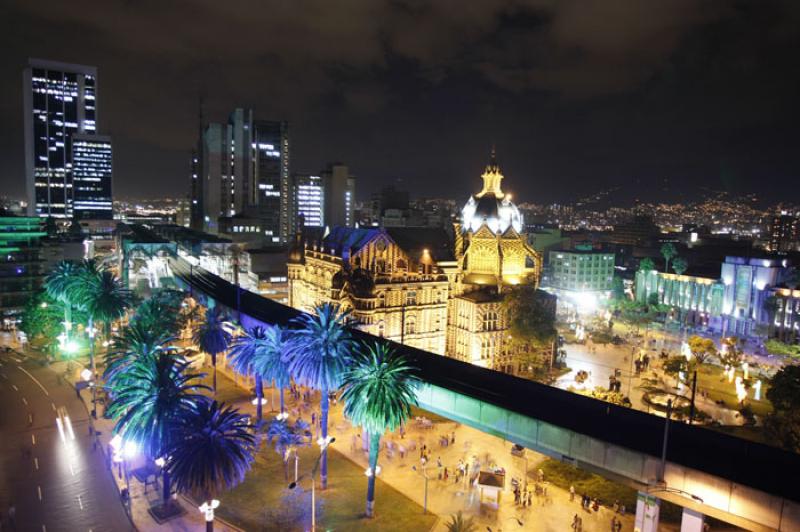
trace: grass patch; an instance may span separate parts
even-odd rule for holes
[[[362,469],[334,450],[329,453],[329,488],[325,491],[317,490],[317,525],[320,530],[351,530],[400,532],[429,530],[437,519],[433,514],[422,515],[423,508],[378,478],[376,488],[375,517],[369,520],[364,517],[367,481]],[[222,518],[247,531],[265,530],[274,531],[310,529],[310,479],[301,480],[298,488],[290,490],[286,487],[293,478],[293,461],[289,474],[289,481],[285,480],[282,462],[272,448],[266,444],[259,453],[252,469],[242,484],[222,495],[219,513]],[[305,447],[300,450],[300,476],[307,475],[318,455],[314,448]]]
[[[718,366],[704,365],[698,370],[697,386],[698,391],[703,390],[707,392],[708,398],[714,401],[722,401],[726,407],[735,410],[740,410],[734,382],[729,383],[723,372],[723,368]],[[769,388],[768,381],[763,380],[762,384],[761,395],[762,399],[758,401],[752,400],[752,391],[749,391],[746,403],[755,415],[763,417],[772,412],[773,409],[771,403],[766,398],[766,393]]]

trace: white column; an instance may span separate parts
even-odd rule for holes
[[[660,503],[660,499],[644,492],[639,492],[637,496],[636,513],[634,525],[634,532],[658,532]]]
[[[683,511],[681,523],[681,532],[703,532],[704,515],[688,508],[684,508]]]

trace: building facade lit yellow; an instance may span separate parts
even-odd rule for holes
[[[514,362],[508,334],[508,320],[502,303],[504,291],[510,286],[523,283],[538,284],[541,273],[541,257],[527,242],[521,214],[501,187],[503,177],[493,155],[482,176],[484,188],[468,200],[451,234],[441,229],[419,228],[356,228],[336,227],[317,237],[308,235],[291,251],[288,267],[289,305],[310,312],[315,305],[325,302],[336,303],[351,310],[352,316],[366,332],[422,349],[501,371],[514,372]]]

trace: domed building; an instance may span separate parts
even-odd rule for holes
[[[288,265],[289,305],[308,312],[322,302],[333,302],[349,309],[362,330],[377,336],[500,371],[514,373],[518,370],[513,349],[508,342],[508,320],[503,305],[503,297],[511,286],[523,283],[538,285],[541,263],[539,254],[527,244],[522,215],[501,186],[503,177],[493,152],[482,176],[483,188],[468,199],[451,235],[442,228],[418,227],[330,228],[315,237],[297,238],[298,245],[292,248]]]

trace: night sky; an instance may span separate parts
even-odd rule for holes
[[[609,187],[622,187],[618,199],[676,199],[690,197],[704,189],[739,193],[756,192],[767,200],[799,200],[800,1],[607,0],[447,1],[320,0],[152,1],[4,0],[0,8],[0,183],[3,193],[23,197],[22,71],[29,56],[97,66],[99,70],[99,130],[115,139],[115,194],[152,198],[188,192],[188,161],[198,130],[198,96],[204,94],[206,119],[223,122],[234,106],[254,106],[259,118],[291,121],[292,171],[317,172],[328,160],[346,161],[357,178],[360,198],[400,178],[415,196],[444,196],[462,199],[479,188],[479,176],[493,142],[506,177],[504,185],[521,202],[566,202]]]

